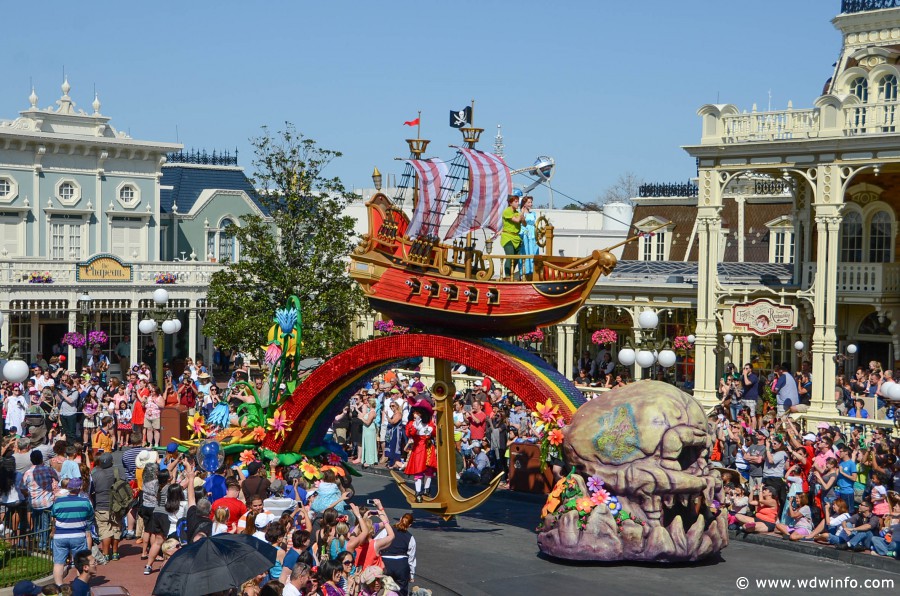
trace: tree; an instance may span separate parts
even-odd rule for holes
[[[302,356],[324,356],[338,352],[350,344],[350,323],[366,306],[362,292],[347,274],[347,258],[355,243],[353,217],[343,215],[346,205],[360,198],[346,189],[340,179],[324,177],[323,170],[342,153],[319,147],[314,140],[306,138],[288,123],[283,131],[272,133],[264,126],[262,136],[253,139],[255,176],[253,180],[260,202],[271,217],[271,221],[255,215],[242,217],[242,226],[231,226],[227,233],[233,234],[240,248],[240,259],[212,276],[207,297],[212,307],[203,331],[220,346],[255,352],[266,343],[266,333],[272,324],[275,309],[284,307],[290,294],[298,295],[302,306]]]
[[[632,204],[632,199],[638,196],[639,192],[639,188],[644,181],[633,172],[627,171],[618,176],[616,180],[612,185],[605,189],[598,199],[595,204],[601,206],[610,202],[622,202],[628,204]]]

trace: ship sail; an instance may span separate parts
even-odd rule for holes
[[[457,238],[479,229],[490,230],[495,237],[501,230],[501,213],[507,198],[512,189],[512,184],[509,169],[501,157],[475,149],[459,148],[459,152],[463,155],[468,163],[469,176],[468,187],[468,195],[463,204],[457,217],[446,234],[445,239]]]
[[[418,180],[418,193],[416,206],[406,234],[410,238],[432,235],[436,236],[445,210],[440,207],[447,204],[439,201],[442,185],[449,169],[445,162],[437,159],[421,160],[410,159],[406,161],[415,170]]]

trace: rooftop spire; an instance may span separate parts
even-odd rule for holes
[[[62,99],[68,99],[68,95],[71,88],[71,86],[69,83],[66,75],[64,79],[64,83],[62,84],[61,89],[63,93],[63,95]]]
[[[101,102],[99,100],[98,94],[95,90],[95,97],[93,103],[92,101],[92,106],[94,111],[94,115],[99,115],[100,113]]]
[[[75,114],[75,106],[69,95],[71,88],[66,75],[63,83],[61,87],[63,94],[60,99],[56,102],[59,106],[57,113],[64,114]]]
[[[32,109],[37,109],[38,97],[36,94],[34,86],[32,84],[31,91],[29,98],[28,98]]]
[[[501,130],[501,126],[499,123],[497,126],[497,134],[495,138],[494,145],[494,152],[498,157],[503,157],[504,149],[505,147],[503,142],[503,138]]]

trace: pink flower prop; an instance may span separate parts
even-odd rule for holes
[[[266,350],[264,361],[266,364],[273,365],[280,359],[282,352],[281,347],[278,342],[273,342],[269,344]]]
[[[605,345],[615,343],[617,340],[617,333],[610,329],[605,328],[594,332],[591,338],[592,342],[598,345]]]

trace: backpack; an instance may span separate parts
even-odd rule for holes
[[[187,545],[189,541],[187,522],[186,516],[177,521],[174,533],[179,542],[182,546]]]
[[[132,504],[134,495],[129,483],[125,480],[119,478],[118,468],[114,468],[115,481],[112,486],[110,492],[110,510],[113,516],[118,519],[124,516],[129,510]]]

